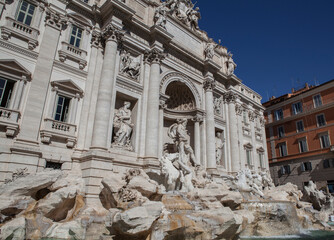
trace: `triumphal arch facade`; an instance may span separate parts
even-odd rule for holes
[[[143,168],[148,172],[158,174],[161,166],[160,159],[166,154],[181,154],[196,158],[196,165],[202,166],[213,176],[236,173],[245,167],[258,172],[268,170],[263,111],[261,96],[243,84],[234,72],[236,67],[231,53],[220,43],[215,42],[199,28],[200,12],[190,0],[55,0],[29,0],[7,1],[0,0],[0,7],[0,92],[1,96],[0,109],[0,182],[4,182],[18,168],[27,168],[29,172],[41,171],[45,168],[59,168],[65,171],[75,170],[81,173],[86,182],[87,190],[87,201],[97,199],[102,178],[115,172],[122,172],[129,168]]]

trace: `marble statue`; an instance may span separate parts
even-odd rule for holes
[[[194,154],[194,152],[188,141],[189,136],[187,131],[186,129],[187,123],[187,119],[185,118],[181,118],[183,119],[178,119],[176,123],[171,126],[168,131],[168,136],[172,138],[174,142],[177,147],[180,159],[183,164],[187,164],[187,160],[189,159],[191,161],[192,165],[196,167],[196,166],[200,165],[197,160]]]
[[[154,17],[155,25],[163,28],[166,29],[166,21],[167,23],[166,17],[168,9],[165,4],[162,4],[161,6],[156,9]]]
[[[214,55],[214,52],[218,45],[214,43],[212,39],[210,39],[210,42],[208,42],[204,50],[205,58],[208,59],[213,59]]]
[[[228,53],[228,58],[226,63],[227,69],[227,75],[233,75],[236,67],[237,66],[234,62],[232,57],[234,56],[230,53]]]
[[[214,109],[216,114],[218,115],[222,115],[222,100],[223,102],[222,98],[214,98]]]
[[[131,111],[129,108],[131,105],[131,103],[127,101],[124,101],[124,106],[116,110],[114,120],[114,129],[118,129],[115,135],[113,144],[111,145],[114,147],[118,147],[123,148],[128,150],[132,150],[131,141],[131,135],[133,127],[134,126],[131,119]]]
[[[191,29],[195,30],[199,30],[198,21],[201,17],[200,13],[199,12],[199,8],[197,7],[194,9],[189,8],[187,11],[188,21],[191,28]]]
[[[132,57],[131,56],[129,52],[123,51],[123,52],[121,56],[121,61],[120,72],[124,74],[133,79],[138,80],[138,78],[140,74],[140,62],[139,60]]]
[[[222,135],[221,132],[217,132],[216,135],[215,141],[216,153],[216,161],[217,165],[222,165],[222,158],[224,146],[224,143],[222,139]]]

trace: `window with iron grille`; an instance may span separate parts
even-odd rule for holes
[[[82,34],[83,30],[75,25],[73,25],[72,28],[70,39],[70,40],[69,44],[74,46],[78,48],[80,48],[82,38]]]
[[[0,107],[7,108],[8,108],[12,94],[14,87],[15,82],[4,78],[0,77]]]
[[[18,9],[16,20],[30,26],[31,25],[35,10],[36,7],[32,4],[27,1],[21,1],[21,2]]]

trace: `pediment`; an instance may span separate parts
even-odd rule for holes
[[[75,13],[74,11],[73,13],[69,13],[68,16],[77,22],[83,25],[83,26],[87,26],[92,27],[92,24],[85,18],[80,15]]]
[[[13,59],[0,59],[0,71],[1,71],[14,75],[22,77],[23,76],[27,78],[27,79],[31,79],[31,72],[27,70],[24,66],[17,61]]]
[[[75,93],[75,94],[77,93],[81,95],[83,95],[83,90],[70,79],[66,79],[68,80],[59,80],[51,82],[51,85],[54,87],[58,87],[58,88],[63,90],[67,92]]]

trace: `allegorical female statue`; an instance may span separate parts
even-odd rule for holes
[[[114,129],[117,130],[116,135],[115,133],[114,141],[112,145],[114,147],[118,147],[123,148],[128,150],[132,150],[131,139],[131,135],[133,127],[131,116],[131,110],[128,108],[131,106],[131,102],[125,101],[123,107],[119,108],[115,113],[114,122]]]

